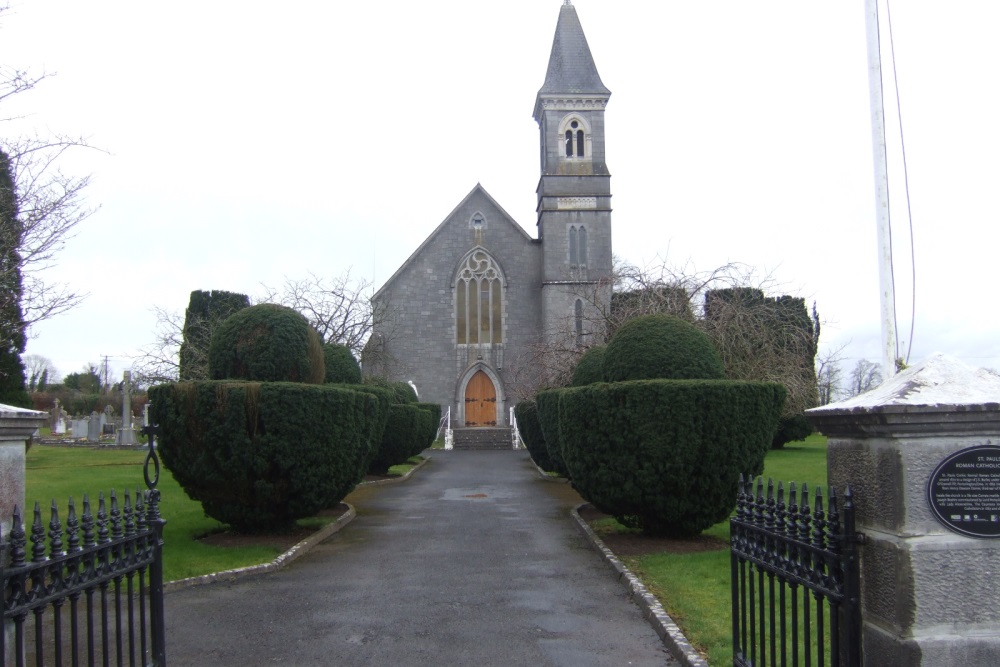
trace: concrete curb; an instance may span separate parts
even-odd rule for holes
[[[529,460],[531,464],[536,470],[539,476],[545,481],[561,483],[569,483],[570,479],[563,477],[554,477],[550,475],[539,466],[529,454]]]
[[[357,487],[364,487],[388,485],[404,482],[408,480],[413,473],[425,465],[433,457],[429,454],[425,455],[421,454],[421,456],[424,456],[424,460],[417,464],[406,473],[396,478],[385,479],[359,483]]]
[[[269,563],[233,569],[164,583],[164,593],[223,581],[231,582],[248,577],[277,571],[290,564],[309,551],[317,544],[336,533],[351,522],[356,516],[356,510],[348,503],[342,503],[348,506],[348,511],[329,524],[298,543]],[[428,455],[425,459],[399,478],[359,483],[358,487],[378,486],[398,483],[408,480],[413,473],[427,463],[432,458]]]
[[[644,615],[670,652],[686,667],[708,667],[708,661],[698,653],[688,641],[679,627],[664,610],[661,604],[642,583],[606,545],[579,514],[581,505],[570,511],[578,526],[594,547],[601,553],[608,564],[618,575],[618,579],[625,587],[642,610]]]

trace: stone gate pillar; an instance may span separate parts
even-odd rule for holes
[[[862,630],[864,666],[1000,665],[1000,469],[1000,464],[988,460],[1000,452],[1000,377],[968,366],[953,358],[939,355],[900,373],[875,390],[849,400],[806,412],[817,429],[828,436],[828,484],[839,489],[849,484],[855,494],[857,529],[866,536],[860,551]]]
[[[25,516],[25,463],[26,443],[35,430],[45,425],[48,417],[46,413],[0,404],[0,533],[4,538],[4,545],[12,525],[12,517],[15,507],[21,510],[22,521]],[[9,655],[4,657],[8,664],[13,664],[12,641],[5,641]],[[0,570],[6,565],[9,556],[5,548],[0,554]],[[2,631],[9,632],[6,625]]]

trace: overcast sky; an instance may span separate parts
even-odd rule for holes
[[[83,306],[37,327],[26,351],[50,358],[64,375],[109,355],[118,374],[154,335],[153,305],[182,312],[193,289],[222,289],[259,295],[263,283],[277,287],[285,277],[352,272],[380,286],[479,181],[533,237],[539,167],[537,126],[531,117],[562,0],[319,2],[178,1],[158,5],[120,0],[13,0],[0,21],[0,65],[56,74],[34,91],[4,103],[2,116],[28,114],[24,120],[0,125],[0,133],[33,131],[81,134],[108,152],[84,151],[66,161],[68,171],[94,174],[87,198],[101,209],[79,229],[48,276],[90,293]],[[687,264],[704,271],[734,260],[774,275],[786,291],[815,301],[824,321],[821,348],[847,344],[845,367],[862,357],[880,361],[872,147],[863,0],[574,1],[603,81],[613,92],[607,111],[607,161],[612,174],[614,252],[627,262]],[[974,365],[1000,368],[1000,313],[995,298],[1000,215],[996,205],[1000,148],[998,85],[1000,4],[992,0],[909,0],[891,5],[915,241],[916,322],[911,363],[941,350]],[[910,342],[912,279],[898,131],[888,57],[886,67],[892,203],[900,340]]]

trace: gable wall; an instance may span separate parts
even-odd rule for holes
[[[538,338],[541,309],[541,246],[530,239],[483,192],[474,192],[443,224],[380,293],[379,298],[388,309],[390,322],[386,328],[385,353],[394,360],[392,379],[414,381],[420,393],[420,400],[452,407],[453,420],[457,418],[460,407],[456,398],[459,380],[479,356],[500,376],[504,375],[503,364],[525,357],[527,345]],[[477,245],[476,233],[468,223],[478,210],[486,217],[486,227],[482,234],[482,244],[500,264],[505,278],[504,341],[502,350],[483,350],[473,346],[457,346],[453,281],[460,260]],[[507,397],[502,386],[498,388],[498,401]],[[508,401],[502,414],[514,403]]]

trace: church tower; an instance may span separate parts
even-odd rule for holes
[[[609,299],[612,268],[610,177],[605,160],[605,109],[611,94],[600,78],[575,8],[570,0],[566,0],[560,11],[545,80],[537,95],[534,113],[540,131],[541,175],[537,190],[538,236],[543,248],[542,317],[543,334],[548,341],[586,345],[599,342],[600,331],[594,331],[596,304]]]

